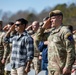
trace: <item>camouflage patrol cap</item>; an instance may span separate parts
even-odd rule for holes
[[[55,11],[51,11],[49,14],[50,17],[59,15],[63,17],[63,13],[59,10],[53,10]]]

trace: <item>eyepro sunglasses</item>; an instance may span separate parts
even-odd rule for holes
[[[15,24],[16,26],[20,26],[22,24]]]

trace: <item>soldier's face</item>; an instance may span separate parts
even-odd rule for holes
[[[60,21],[60,17],[58,16],[53,16],[50,18],[51,22],[51,26],[54,27],[58,27],[59,26],[61,22]]]
[[[32,23],[32,27],[33,31],[36,31],[38,29],[39,25],[34,23],[33,25]]]

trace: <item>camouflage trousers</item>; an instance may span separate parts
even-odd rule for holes
[[[10,71],[6,71],[5,70],[4,75],[10,75]]]
[[[9,62],[10,64],[10,53],[7,57],[5,64],[5,67]],[[5,75],[10,75],[10,71],[6,71],[5,69],[4,74]]]
[[[4,64],[1,63],[1,60],[0,62],[0,75],[4,75]]]
[[[41,70],[41,60],[38,59],[38,57],[34,57],[33,62],[32,60],[31,68],[35,69],[36,74],[38,74]]]

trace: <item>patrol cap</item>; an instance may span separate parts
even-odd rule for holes
[[[53,10],[55,11],[51,11],[49,14],[49,17],[56,16],[58,15],[63,17],[63,13],[59,10]]]

